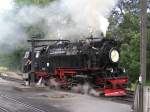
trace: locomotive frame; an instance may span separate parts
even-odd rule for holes
[[[119,61],[118,58],[114,59],[115,60],[110,60],[112,55],[112,51],[118,55],[116,56],[120,58],[118,46],[119,45],[117,41],[113,39],[109,39],[103,38],[105,39],[95,38],[87,38],[88,42],[86,44],[86,41],[82,42],[83,41],[71,43],[69,40],[47,40],[35,39],[29,40],[27,41],[31,43],[31,50],[28,54],[27,59],[24,59],[24,65],[28,65],[28,69],[31,69],[25,73],[29,73],[29,77],[25,79],[34,83],[36,82],[41,78],[48,82],[50,78],[55,78],[61,87],[69,89],[74,86],[78,84],[83,84],[88,82],[91,86],[93,88],[98,92],[99,92],[106,96],[123,96],[127,94],[126,89],[128,81],[128,78],[125,72],[125,68],[119,68],[118,65]],[[43,62],[45,64],[46,68],[37,68],[41,66]],[[100,56],[95,53],[104,54],[101,56],[101,60],[99,60]],[[68,55],[67,53],[69,48],[70,49],[72,50]],[[72,51],[77,50],[77,52],[73,54],[74,55],[70,54],[74,52]],[[105,55],[105,58],[109,58],[109,60],[103,60]],[[86,58],[87,54],[89,57],[90,61]],[[51,65],[51,63],[55,63],[55,65]],[[102,44],[104,46],[99,46]],[[42,59],[39,59],[39,55],[40,57]],[[62,52],[65,51],[66,53]],[[39,65],[36,64],[39,63]],[[70,48],[67,47],[69,46]],[[78,47],[76,48],[73,47]],[[68,60],[70,59],[71,61]],[[96,59],[96,64],[95,62]],[[106,64],[105,66],[103,65]]]

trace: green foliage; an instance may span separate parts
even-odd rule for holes
[[[150,86],[150,81],[149,79],[146,83],[146,86]]]
[[[118,9],[113,11],[112,15],[109,20],[110,20],[111,23],[110,23],[108,35],[111,36],[117,37],[121,39],[123,44],[122,43],[121,52],[121,66],[125,67],[127,69],[129,77],[130,77],[131,81],[135,81],[138,80],[138,77],[140,73],[140,23],[139,4],[139,0],[127,0],[125,1],[121,1],[119,5],[118,4]],[[150,80],[150,43],[148,43],[147,44],[147,66],[147,78],[149,78]],[[148,13],[148,35],[148,42],[150,41],[150,36],[149,38],[150,32],[150,14]]]
[[[15,3],[17,3],[17,5],[22,5],[20,6],[25,5],[36,5],[43,6],[47,5],[51,2],[55,0],[15,0]]]
[[[10,69],[14,70],[15,69],[19,69],[21,67],[21,63],[22,57],[23,57],[26,50],[26,48],[24,47],[19,47],[21,48],[17,49],[11,53],[7,54],[9,53],[5,54],[0,54],[0,66],[4,66],[9,68]]]
[[[131,40],[129,44],[123,44],[121,48],[121,65],[125,67],[128,71],[129,76],[131,80],[132,81],[138,80],[137,79],[139,74],[140,62],[140,56],[139,58],[140,54],[139,55],[140,51],[140,44],[139,46],[140,40],[140,36],[139,34],[135,34],[135,35],[131,37]]]

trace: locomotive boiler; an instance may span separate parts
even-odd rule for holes
[[[71,42],[68,40],[39,40],[33,39],[28,41],[32,43],[32,49],[26,52],[23,61],[23,72],[30,74],[27,78],[27,80],[31,81],[31,75],[34,76],[34,81],[36,82],[41,78],[47,82],[51,79],[55,79],[56,83],[57,81],[61,87],[70,89],[71,87],[79,85],[77,84],[83,85],[86,83],[90,84],[90,87],[95,90],[106,96],[122,96],[126,95],[126,89],[128,81],[128,77],[127,76],[124,68],[123,67],[119,67],[120,53],[120,42],[114,39],[102,38],[88,38],[84,40],[80,40],[76,42]]]

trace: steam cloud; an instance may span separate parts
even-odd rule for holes
[[[6,0],[4,1],[0,1],[0,27],[1,25],[0,30],[0,49],[1,53],[4,52],[4,53],[8,53],[12,51],[18,47],[18,46],[22,44],[22,42],[26,40],[26,35],[21,26],[15,19],[16,19],[16,15],[14,14],[17,14],[13,11],[14,5],[12,1],[13,0]]]
[[[66,0],[57,0],[43,8],[34,6],[25,6],[21,8],[15,9],[15,5],[12,9],[7,10],[7,13],[0,14],[0,26],[1,24],[0,33],[1,31],[0,40],[0,46],[5,45],[8,49],[12,49],[16,47],[13,46],[20,44],[19,43],[23,42],[28,38],[24,29],[26,27],[37,24],[42,21],[45,21],[41,27],[44,29],[47,38],[52,39],[60,38],[71,39],[73,40],[88,36],[90,31],[89,30],[93,31],[93,34],[98,35],[100,35],[102,32],[105,36],[109,23],[107,19],[109,16],[113,7],[117,4],[118,0]],[[9,4],[11,4],[11,0],[10,0]]]

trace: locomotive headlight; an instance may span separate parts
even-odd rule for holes
[[[110,57],[111,61],[115,63],[119,61],[119,53],[116,49],[112,49],[110,52]]]

